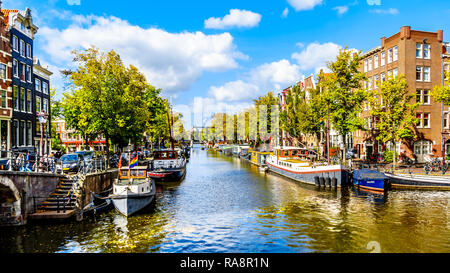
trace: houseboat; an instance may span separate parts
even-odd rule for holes
[[[186,158],[183,157],[179,151],[173,150],[162,150],[158,151],[155,151],[153,160],[150,163],[148,174],[149,177],[157,181],[177,181],[184,177],[186,170]]]
[[[243,145],[234,145],[233,147],[233,151],[232,149],[233,156],[239,157],[241,153],[247,154],[250,147],[250,146],[245,144]]]
[[[340,187],[347,183],[348,175],[348,169],[341,165],[327,165],[327,163],[317,162],[312,162],[311,152],[307,149],[295,147],[285,147],[281,148],[277,147],[272,154],[267,157],[266,162],[269,171],[270,171],[289,178],[299,182],[315,185],[323,185],[327,184],[333,187]]]
[[[249,150],[249,154],[251,154],[250,161],[251,163],[260,167],[264,167],[266,164],[267,158],[273,153],[265,151],[263,151]]]
[[[156,191],[156,187],[154,181],[147,176],[147,166],[137,166],[132,168],[128,167],[120,168],[118,178],[113,183],[113,192],[109,196],[115,208],[121,213],[126,216],[129,216],[141,210],[151,204],[154,199]]]
[[[385,174],[380,172],[376,170],[366,169],[358,169],[353,171],[352,180],[353,178],[353,184],[357,187],[367,190],[378,192],[383,192],[388,189],[389,184],[385,175]]]

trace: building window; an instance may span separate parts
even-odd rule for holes
[[[36,78],[35,81],[35,90],[37,91],[41,91],[41,82],[40,80]]]
[[[432,154],[432,143],[433,142],[429,141],[424,140],[426,141],[421,141],[415,142],[414,147],[414,153],[417,155],[427,155]]]
[[[398,46],[394,46],[396,47],[393,47],[393,61],[397,61],[398,59]]]
[[[27,144],[28,146],[32,146],[32,128],[31,121],[27,121]]]
[[[18,77],[18,73],[19,75],[18,70],[19,72],[18,65],[18,61],[15,59],[13,59],[13,68],[12,66],[13,71],[13,75],[16,77]]]
[[[430,104],[430,91],[428,90],[423,90],[423,104]]]
[[[416,58],[422,58],[423,54],[422,56],[422,45],[421,43],[417,43],[416,46]]]
[[[43,98],[43,108],[44,112],[48,113],[48,100],[45,98]]]
[[[393,60],[393,49],[392,48],[388,50],[388,64],[392,62]]]
[[[430,67],[423,67],[423,81],[428,82],[430,82]]]
[[[381,81],[382,83],[386,81],[386,74],[385,73],[381,73]]]
[[[21,111],[25,111],[25,90],[26,89],[22,88],[20,90],[20,99],[19,97],[20,105],[20,109]]]
[[[372,69],[372,60],[373,62],[372,57],[368,59],[368,71],[371,71]]]
[[[26,80],[29,82],[31,82],[31,68],[28,64],[26,67]]]
[[[37,96],[36,97],[36,112],[40,112],[41,110],[41,97]]]
[[[430,128],[430,113],[418,113],[416,114],[417,122],[417,128]]]
[[[27,111],[27,112],[31,113],[32,111],[32,105],[31,98],[32,94],[31,90],[27,89],[26,105]]]
[[[375,75],[374,78],[374,88],[378,88],[379,86],[379,75]]]
[[[6,79],[7,77],[7,68],[5,64],[0,64],[0,78],[2,79]]]
[[[394,68],[396,69],[393,69],[393,76],[395,79],[398,75],[398,68]]]
[[[19,123],[19,128],[20,126],[18,134],[19,140],[19,146],[23,146],[26,144],[24,143],[25,137],[25,123],[22,119]]]
[[[21,62],[20,67],[21,65],[20,70],[20,79],[21,81],[25,81],[25,73],[26,75],[25,70],[26,66],[23,62],[22,64]]]
[[[424,44],[423,47],[423,58],[426,59],[430,59],[430,45],[428,44]]]
[[[19,146],[19,124],[18,120],[14,120],[13,123],[13,142],[12,142],[15,146]]]
[[[36,127],[36,134],[39,135],[40,135],[40,124],[38,118],[36,118],[36,123],[35,121]]]
[[[377,69],[379,65],[379,58],[378,54],[374,56],[374,69]]]
[[[368,61],[366,60],[364,60],[364,72],[368,72]]]
[[[423,77],[423,68],[424,67],[418,66],[416,68],[416,81],[422,81]]]
[[[42,84],[42,89],[43,93],[48,94],[49,92],[48,87],[48,83],[43,81]]]
[[[2,108],[6,108],[7,106],[7,94],[5,90],[1,90],[1,106]]]
[[[384,66],[386,62],[386,58],[385,54],[386,56],[385,52],[382,52],[381,55],[381,64],[379,65]]]
[[[31,45],[27,43],[26,53],[27,57],[31,59],[32,57],[32,47]]]
[[[17,86],[13,86],[13,108],[14,110],[18,110],[18,88]]]
[[[388,73],[388,79],[391,79],[393,75],[393,71],[391,70],[389,70]]]
[[[19,51],[18,38],[16,35],[13,35],[13,40],[12,38],[13,44],[13,50],[17,51],[17,52]]]
[[[19,47],[20,45],[19,51],[20,49],[20,55],[24,57],[26,56],[26,52],[25,43],[23,40],[20,40],[20,44]]]
[[[448,117],[449,119],[449,114],[447,111],[445,114],[444,112],[443,119],[443,124],[444,128],[449,129],[449,122]]]

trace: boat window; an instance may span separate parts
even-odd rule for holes
[[[292,152],[292,156],[297,156],[298,154],[298,150],[293,150]]]
[[[138,170],[138,176],[144,176],[145,174],[144,175],[144,170]]]
[[[127,176],[128,174],[126,170],[125,170],[121,172],[121,176]]]
[[[160,158],[166,158],[167,157],[167,153],[163,152],[165,153],[162,153],[160,154]]]
[[[131,170],[130,173],[131,176],[137,176],[137,171],[135,170]]]

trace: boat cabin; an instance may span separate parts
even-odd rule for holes
[[[274,156],[280,157],[283,158],[308,158],[309,154],[310,156],[310,152],[308,149],[292,147],[288,147],[284,148],[278,148],[274,149]]]
[[[147,178],[147,166],[137,166],[130,169],[129,167],[124,167],[119,170],[119,179],[143,179]]]
[[[178,152],[173,150],[165,150],[163,151],[155,151],[154,154],[154,160],[170,160],[177,159],[178,157]]]

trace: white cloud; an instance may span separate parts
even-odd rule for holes
[[[72,56],[70,52],[74,49],[84,49],[94,45],[104,51],[114,50],[119,53],[123,61],[127,64],[132,64],[139,68],[146,76],[149,83],[171,94],[188,89],[194,82],[198,80],[204,71],[222,71],[238,67],[236,60],[249,58],[243,54],[237,51],[233,41],[233,37],[228,33],[213,35],[207,35],[201,32],[170,33],[164,30],[152,27],[145,29],[128,23],[128,22],[115,17],[100,17],[92,16],[74,16],[72,25],[62,30],[45,27],[41,27],[39,31],[41,47],[48,56],[48,60],[61,67],[72,65]]]
[[[348,6],[337,6],[332,9],[335,10],[336,10],[338,14],[338,15],[342,15],[348,12],[349,8]]]
[[[288,16],[289,10],[287,7],[283,10],[281,17],[282,15],[282,18],[286,18]]]
[[[257,26],[260,21],[262,16],[260,14],[245,10],[234,9],[230,9],[230,13],[221,18],[210,17],[210,18],[204,21],[205,28],[210,29],[226,29],[236,27],[240,28],[244,27],[248,28]]]
[[[219,87],[213,86],[210,88],[209,93],[212,96],[218,101],[239,101],[248,100],[252,98],[257,94],[259,94],[259,87],[253,84],[244,82],[241,80],[229,82],[224,85]]]
[[[398,9],[394,8],[391,8],[387,9],[377,9],[371,10],[371,12],[379,14],[384,14],[397,15],[399,13]]]
[[[293,53],[292,58],[296,60],[300,68],[300,70],[305,71],[314,70],[315,73],[318,73],[322,68],[327,72],[326,63],[329,61],[333,61],[339,53],[339,51],[342,47],[338,45],[331,42],[322,44],[316,42],[308,45],[305,49],[300,52]]]
[[[323,1],[321,0],[287,0],[287,1],[296,11],[307,10],[311,10],[316,6],[322,4]]]
[[[252,82],[261,86],[265,89],[266,92],[272,90],[278,90],[282,89],[284,85],[294,84],[300,77],[299,66],[292,64],[287,60],[284,59],[277,62],[267,63],[263,64],[252,70],[249,74]]]
[[[263,64],[251,70],[243,76],[244,80],[240,80],[229,82],[219,87],[214,86],[210,88],[209,93],[216,101],[241,102],[250,101],[258,96],[263,95],[269,91],[278,91],[288,85],[293,84],[300,78],[299,66],[292,64],[287,60],[280,60],[280,61]]]

